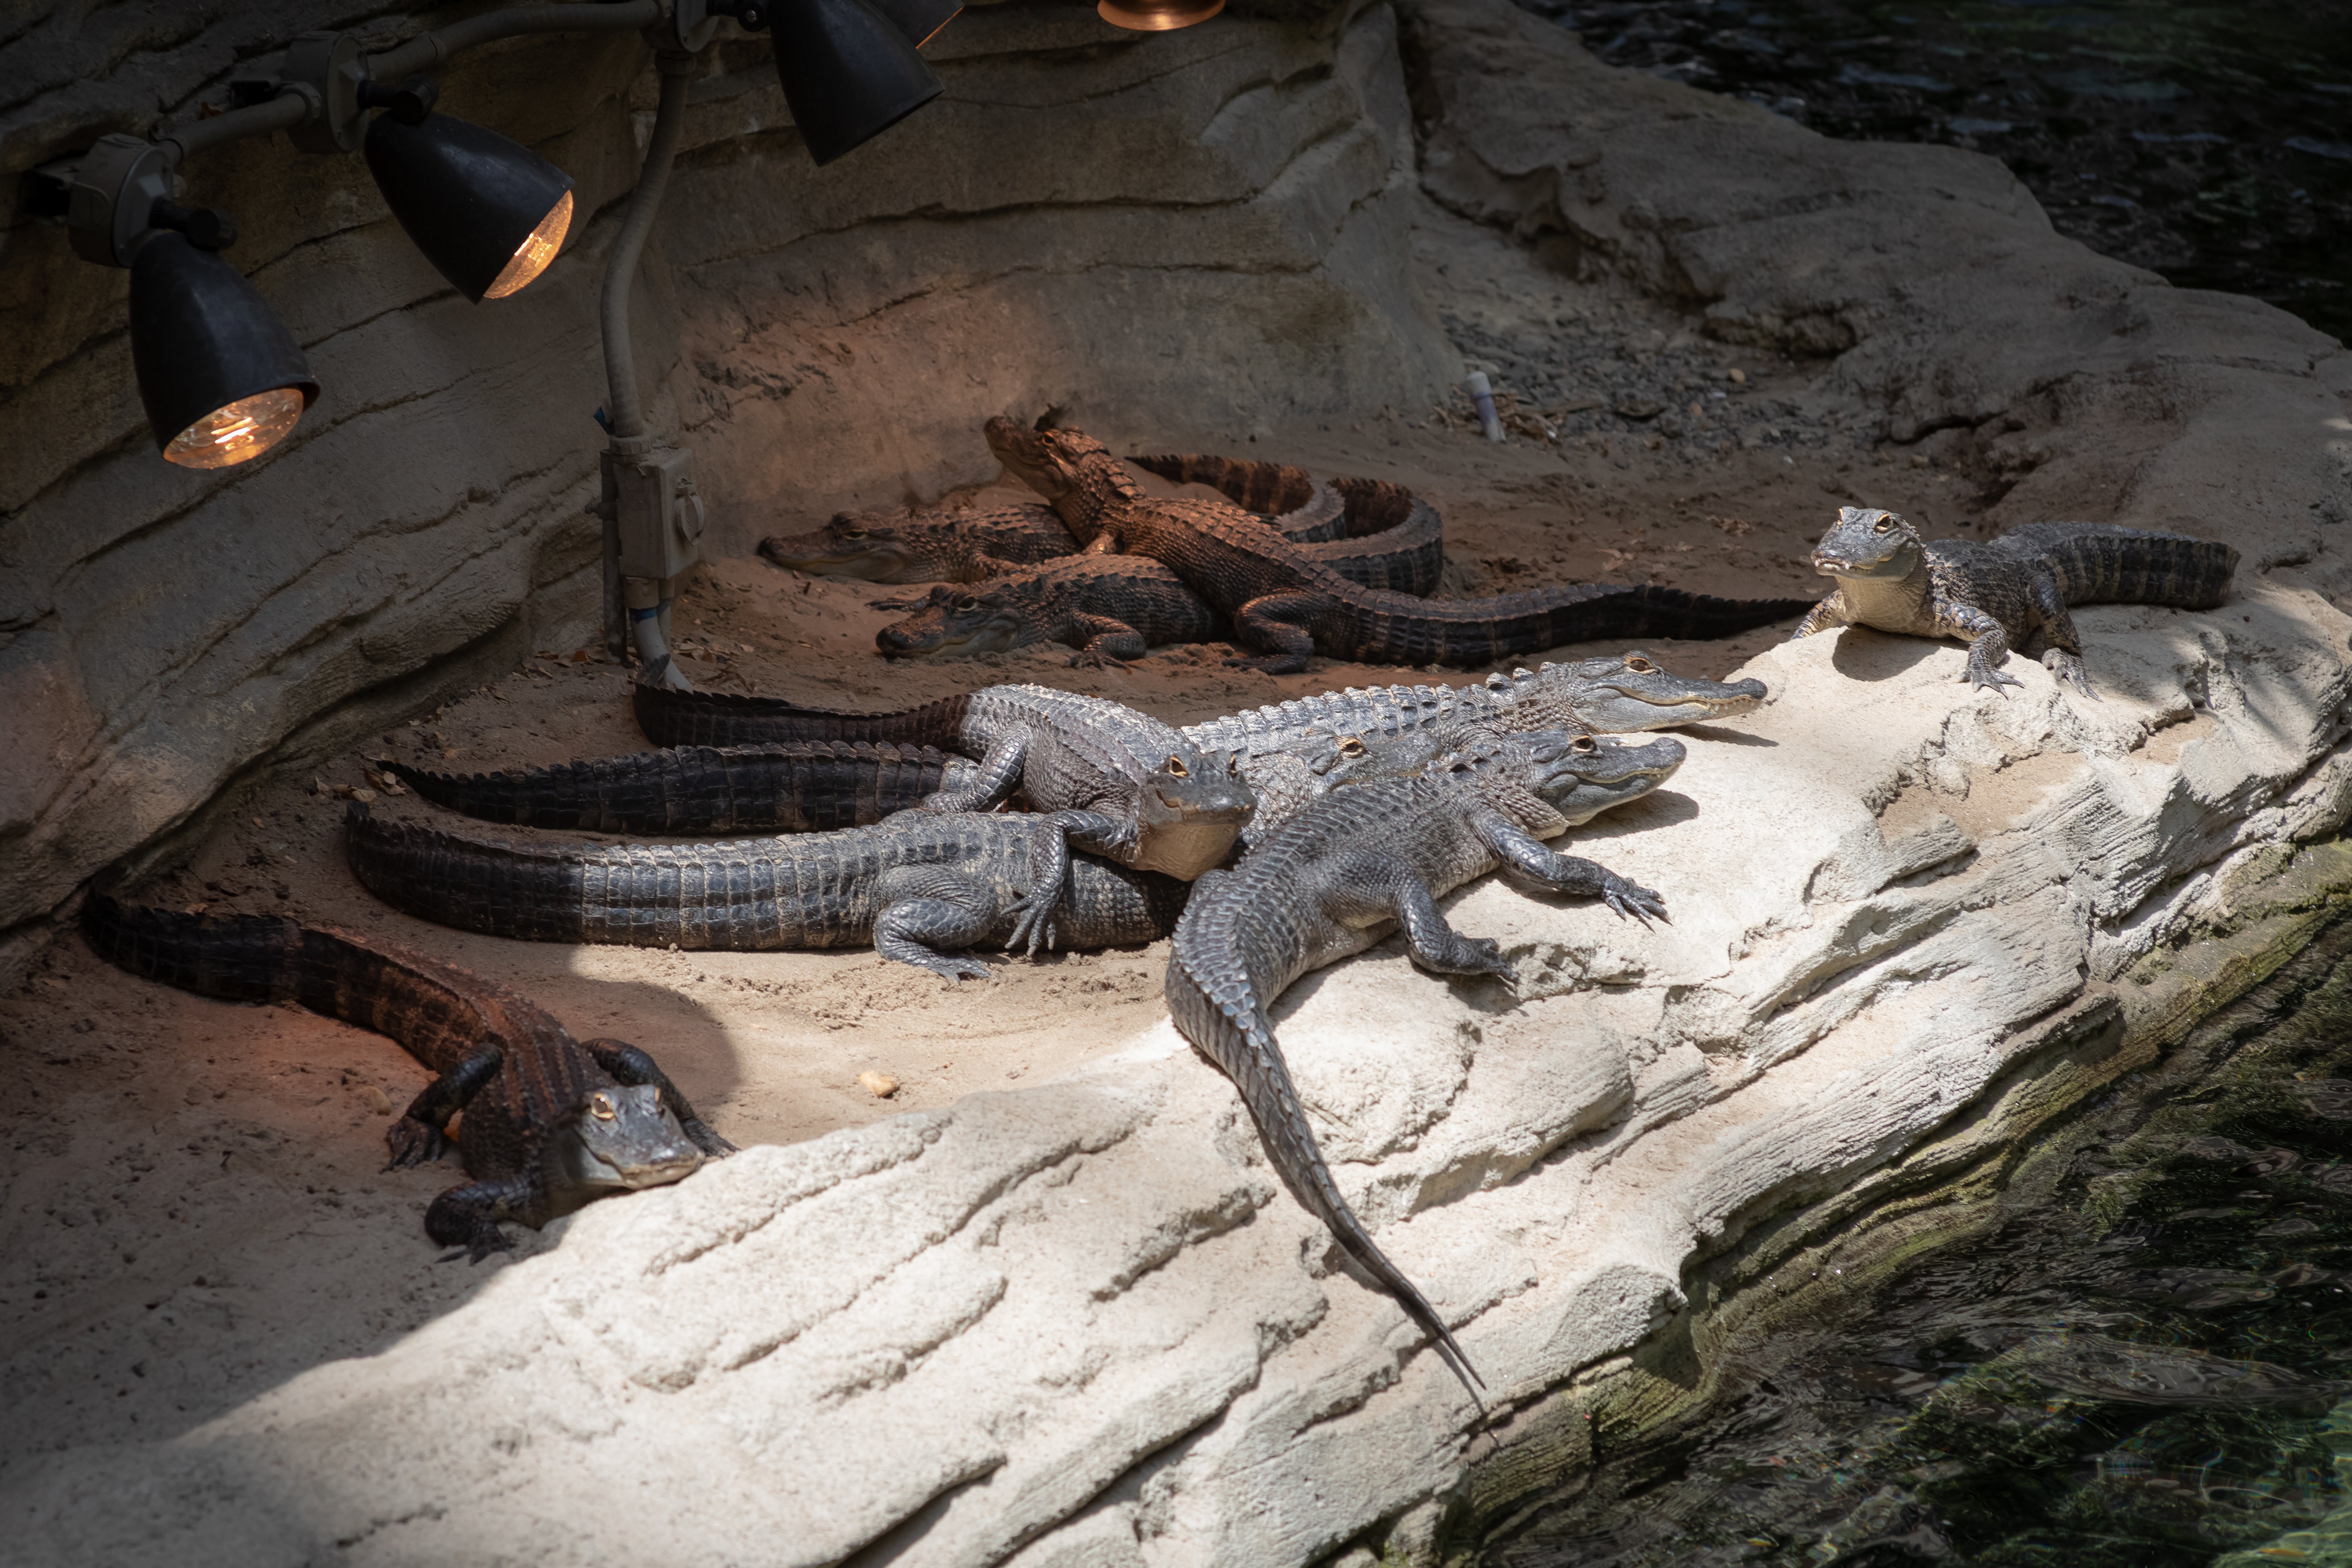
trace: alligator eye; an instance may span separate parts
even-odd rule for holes
[[[1625,662],[1625,667],[1629,671],[1636,673],[1651,673],[1656,667],[1645,658],[1635,657],[1628,658]]]
[[[1599,749],[1593,739],[1589,736],[1580,736],[1571,742],[1570,751],[1579,754],[1591,754]]]
[[[593,1097],[591,1103],[592,1113],[598,1119],[608,1121],[614,1119],[616,1110],[609,1097],[600,1091]]]
[[[1181,778],[1190,776],[1189,770],[1181,758],[1171,755],[1167,760],[1164,770],[1172,776]]]
[[[1894,524],[1892,516],[1882,516],[1874,525],[1874,530],[1875,533],[1883,535],[1892,531]]]
[[[982,602],[978,595],[966,595],[956,600],[954,606],[957,610],[969,611],[980,608]]]
[[[1360,758],[1366,754],[1367,747],[1360,737],[1351,735],[1342,738],[1338,743],[1336,749],[1340,756],[1349,758]]]

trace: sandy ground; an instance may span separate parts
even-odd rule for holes
[[[392,1041],[300,1012],[212,1003],[122,975],[68,938],[0,1007],[15,1089],[1,1110],[5,1182],[0,1320],[9,1409],[0,1462],[47,1448],[180,1432],[320,1361],[376,1351],[498,1278],[505,1264],[437,1264],[420,1216],[455,1168],[382,1173],[383,1125],[427,1078]],[[1529,431],[1499,447],[1427,408],[1248,436],[1213,427],[1096,430],[1115,447],[1234,451],[1409,483],[1444,512],[1453,589],[1482,593],[1589,577],[1664,581],[1727,595],[1811,595],[1821,586],[1803,557],[1841,500],[1895,506],[1948,532],[1970,525],[1978,485],[1873,441],[1862,418],[1815,384],[1823,369],[1704,341],[1691,321],[1612,288],[1549,274],[1507,242],[1430,213],[1415,259],[1464,353],[1516,392]],[[396,938],[528,992],[583,1036],[620,1035],[649,1048],[715,1124],[738,1143],[792,1141],[1073,1067],[1158,1018],[1163,950],[1062,956],[958,989],[866,952],[734,955],[517,944],[443,931],[375,906],[341,866],[336,786],[365,783],[357,752],[328,770],[278,779],[143,897],[223,910],[280,910]],[[1178,723],[1329,687],[1438,677],[1327,661],[1288,679],[1223,668],[1224,647],[1160,651],[1129,669],[1071,670],[1056,647],[938,664],[887,665],[874,653],[873,585],[801,578],[752,558],[713,562],[677,608],[685,666],[701,683],[841,706],[894,707],[999,680],[1041,680],[1124,700]],[[388,734],[368,752],[471,771],[639,750],[620,669],[551,648],[496,684]],[[1721,643],[1653,646],[1669,668],[1718,677],[1787,632],[1779,626]],[[769,519],[763,531],[811,527],[833,509],[814,496],[804,516]],[[899,1080],[887,1100],[858,1085],[869,1069]],[[562,1226],[522,1236],[520,1257],[557,1243]],[[414,797],[384,797],[379,812],[422,813]]]

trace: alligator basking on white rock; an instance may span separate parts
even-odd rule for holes
[[[1344,1247],[1475,1380],[1475,1375],[1447,1326],[1412,1281],[1384,1256],[1340,1194],[1318,1149],[1276,1039],[1268,1009],[1304,973],[1370,947],[1400,923],[1412,962],[1440,974],[1491,974],[1515,984],[1514,971],[1492,941],[1465,937],[1450,928],[1433,900],[1500,865],[1518,881],[1545,891],[1601,897],[1622,915],[1664,916],[1664,901],[1590,861],[1553,852],[1540,841],[1655,788],[1681,764],[1685,748],[1669,737],[1636,742],[1555,731],[1496,736],[1454,731],[1453,749],[1407,765],[1419,776],[1359,781],[1328,794],[1264,837],[1235,869],[1202,878],[1177,928],[1165,993],[1179,1030],[1236,1082],[1277,1168],[1302,1202],[1328,1225]]]
[[[2209,610],[2222,602],[2239,556],[2230,545],[2176,534],[2079,522],[2026,525],[1985,543],[1961,540],[1927,541],[1901,516],[1885,510],[1845,507],[1812,554],[1815,568],[1839,584],[1802,619],[1796,638],[1849,624],[1895,634],[1957,638],[1969,646],[1963,679],[1993,690],[2023,684],[2000,668],[2011,650],[2040,657],[2055,677],[2095,699],[2068,607],[2084,604],[2134,603]]]

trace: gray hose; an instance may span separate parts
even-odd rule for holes
[[[495,39],[536,33],[580,31],[630,31],[647,26],[659,20],[664,11],[657,0],[630,0],[624,4],[563,4],[507,9],[483,14],[411,39],[367,59],[373,79],[398,82],[415,71],[431,68],[456,53]]]
[[[693,63],[691,56],[663,54],[657,60],[661,77],[655,125],[641,174],[606,268],[601,303],[602,333],[609,384],[609,435],[617,440],[640,438],[646,434],[629,334],[628,304],[632,282],[669,176],[684,118],[688,78]]]

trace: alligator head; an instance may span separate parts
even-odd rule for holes
[[[1102,443],[1074,429],[1035,429],[1001,415],[986,421],[983,433],[992,453],[1009,472],[1054,506],[1066,521],[1081,531],[1089,512],[1115,496],[1139,497],[1141,489]]]
[[[904,508],[896,512],[835,515],[824,528],[803,534],[765,537],[758,547],[762,555],[780,565],[797,571],[877,583],[933,581],[945,561],[937,546],[940,529],[908,530],[901,524],[910,515]]]
[[[1908,577],[1918,568],[1924,553],[1925,542],[1907,521],[1891,510],[1842,506],[1838,518],[1811,554],[1812,564],[1819,574],[1842,580],[1885,581]]]
[[[1623,733],[1679,726],[1754,710],[1768,694],[1764,683],[1754,679],[1727,683],[1681,677],[1666,670],[1641,650],[1632,650],[1616,658],[1581,661],[1577,669],[1580,683],[1569,706],[1576,718],[1593,731],[1607,733]]]
[[[1026,615],[1008,602],[1003,593],[949,585],[935,586],[916,613],[877,632],[877,646],[885,656],[898,658],[950,657],[1007,651],[1038,639]]]
[[[552,1184],[574,1204],[608,1192],[642,1189],[678,1182],[704,1163],[706,1156],[689,1141],[673,1114],[662,1105],[657,1085],[612,1086],[593,1089],[561,1126],[549,1145],[557,1180]]]
[[[1170,756],[1146,777],[1138,792],[1136,850],[1127,862],[1139,869],[1159,871],[1189,882],[1223,862],[1256,810],[1257,800],[1230,755],[1201,753],[1189,747]]]
[[[1528,790],[1558,811],[1569,826],[1578,826],[1603,811],[1643,795],[1662,785],[1683,764],[1687,750],[1679,740],[1662,736],[1643,742],[1559,731],[1538,731],[1504,737],[1503,763],[1523,774]]]

